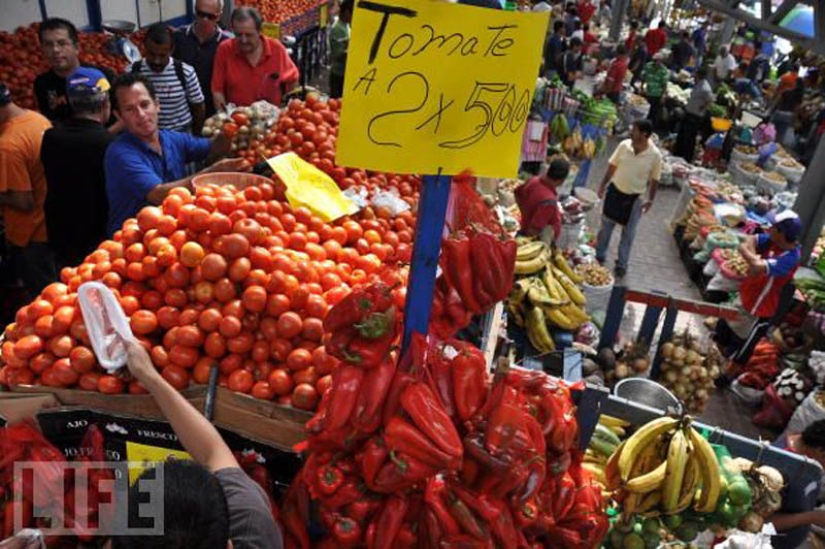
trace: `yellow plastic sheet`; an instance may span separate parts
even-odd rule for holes
[[[344,216],[353,214],[358,211],[358,207],[343,194],[335,182],[326,174],[301,158],[294,153],[290,152],[266,160],[270,167],[287,187],[286,194],[287,200],[293,208],[304,206],[327,223]]]

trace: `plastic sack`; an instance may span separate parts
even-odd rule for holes
[[[731,392],[735,395],[744,403],[750,406],[758,406],[762,401],[764,395],[764,391],[743,385],[738,378],[733,381],[730,388]]]
[[[819,420],[825,420],[825,409],[819,403],[817,399],[817,394],[822,394],[822,390],[816,390],[809,393],[808,395],[796,409],[793,413],[788,423],[786,430],[787,433],[800,433],[804,431],[807,426]]]
[[[40,530],[31,528],[23,528],[12,536],[0,541],[0,549],[46,549],[45,537]]]
[[[127,353],[124,342],[133,340],[133,336],[129,322],[120,304],[108,287],[98,282],[88,282],[81,285],[78,289],[78,298],[84,322],[87,329],[92,346],[98,361],[102,367],[111,373],[126,364]]]
[[[286,186],[286,197],[292,208],[305,207],[326,222],[333,221],[341,217],[355,213],[359,210],[356,205],[345,196],[332,178],[311,164],[305,161],[292,151],[270,159],[267,162],[273,171]]]
[[[372,205],[377,208],[385,208],[389,211],[391,216],[395,217],[402,213],[407,211],[411,208],[409,204],[403,200],[395,193],[388,191],[382,191],[373,196],[372,201]]]
[[[370,203],[367,189],[365,187],[357,186],[353,186],[343,191],[343,195],[352,202],[354,203],[359,210],[367,207]]]
[[[502,235],[502,229],[492,211],[484,202],[482,198],[475,189],[475,177],[468,172],[464,172],[453,178],[450,193],[450,202],[446,219],[446,227],[451,231],[461,231],[473,226],[481,227],[493,234]]]

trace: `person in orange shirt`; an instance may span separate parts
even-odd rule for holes
[[[17,269],[17,274],[33,297],[44,287],[56,279],[53,256],[46,243],[47,239],[44,211],[44,204],[46,193],[46,180],[40,158],[41,144],[45,131],[51,127],[49,120],[37,112],[19,107],[12,100],[8,88],[0,83],[0,207],[5,227],[5,237],[10,250],[11,262]]]
[[[299,79],[299,70],[291,59],[285,47],[278,41],[261,35],[262,19],[261,14],[254,8],[243,7],[234,9],[231,18],[235,38],[222,42],[218,48],[215,59],[211,84],[216,111],[222,111],[229,102],[239,106],[247,106],[259,100],[265,100],[275,105],[280,105],[282,96],[296,85]]]

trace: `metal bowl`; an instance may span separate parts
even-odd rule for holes
[[[104,30],[114,34],[126,33],[129,34],[133,33],[137,27],[135,23],[123,20],[106,20],[101,22],[101,26]]]
[[[635,403],[644,405],[648,407],[667,412],[669,408],[675,409],[681,415],[683,408],[682,404],[678,398],[666,388],[656,382],[646,378],[627,378],[620,381],[615,385],[614,390],[615,395]]]

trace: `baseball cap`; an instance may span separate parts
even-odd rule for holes
[[[802,230],[802,224],[798,215],[793,210],[785,210],[777,214],[770,216],[770,220],[775,228],[784,235],[789,242],[797,242],[801,236]]]
[[[71,97],[82,97],[96,94],[108,91],[111,86],[105,75],[100,70],[90,67],[79,67],[67,77],[67,95]]]

